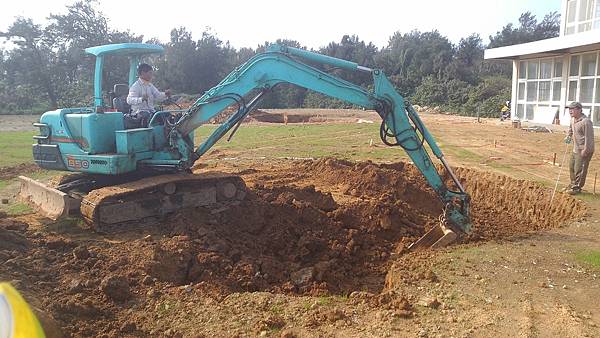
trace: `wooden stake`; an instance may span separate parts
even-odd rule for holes
[[[594,179],[593,191],[593,194],[596,195],[596,186],[597,176],[598,176],[596,171]]]
[[[553,165],[556,165],[556,158],[557,154],[555,152],[553,155]]]

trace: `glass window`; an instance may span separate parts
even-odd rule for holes
[[[537,79],[538,77],[538,66],[539,66],[537,61],[529,61],[527,64],[527,79]]]
[[[517,116],[519,119],[523,119],[524,115],[524,104],[518,104],[517,107]]]
[[[554,81],[553,84],[553,90],[552,101],[560,101],[561,91],[561,85],[562,85],[561,81]]]
[[[522,82],[518,84],[518,100],[524,100],[525,98],[525,82]]]
[[[591,30],[592,24],[591,22],[586,22],[588,23],[583,23],[578,25],[578,32],[583,32]]]
[[[551,78],[552,74],[552,60],[542,60],[540,63],[540,79],[547,79]]]
[[[594,83],[594,79],[582,79],[580,83],[580,97],[579,101],[582,102],[588,103],[592,102],[593,98]]]
[[[582,55],[582,63],[581,76],[593,76],[596,72],[596,53],[591,53],[587,54]]]
[[[565,31],[565,35],[569,35],[575,33],[575,26],[569,26],[571,27],[567,27]]]
[[[536,81],[532,81],[527,83],[527,92],[526,97],[527,95],[527,101],[537,101],[537,90],[538,84]]]
[[[534,105],[532,104],[527,104],[526,107],[526,115],[525,119],[528,120],[533,120],[534,116]]]
[[[576,0],[569,0],[567,4],[567,23],[572,23],[575,21],[576,15],[576,4],[577,4]]]
[[[557,58],[554,62],[554,77],[562,77],[562,69],[563,64],[562,59]]]
[[[521,79],[525,79],[526,77],[526,67],[527,62],[525,61],[520,61],[519,64],[519,73],[518,78]]]
[[[579,74],[579,70],[580,56],[578,55],[574,56],[571,56],[570,68],[569,73],[570,76],[578,76]]]
[[[577,81],[569,81],[568,88],[568,101],[576,101],[577,85]]]
[[[600,78],[599,78],[597,79],[596,80],[595,97],[595,101],[596,103],[600,103]]]
[[[539,88],[538,101],[548,101],[550,100],[551,88],[551,82],[549,81],[540,81],[539,84]]]
[[[594,0],[578,0],[580,1],[579,12],[579,21],[584,21],[592,19],[592,7]]]

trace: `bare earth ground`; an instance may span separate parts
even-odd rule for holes
[[[16,131],[33,130],[32,124],[39,121],[39,115],[0,115],[0,132],[5,131]]]
[[[550,205],[551,190],[559,168],[544,161],[562,157],[562,133],[527,133],[490,119],[478,124],[467,118],[425,115],[425,123],[445,147],[451,164],[506,174],[514,178],[462,169],[456,171],[473,198],[474,233],[461,243],[437,252],[407,253],[405,247],[436,221],[440,206],[411,165],[355,163],[337,160],[297,161],[258,158],[229,160],[241,153],[214,152],[196,171],[223,171],[242,175],[249,188],[249,199],[241,205],[211,213],[201,210],[182,212],[161,223],[136,226],[117,234],[101,235],[81,227],[77,220],[51,222],[34,214],[0,219],[0,279],[12,281],[54,329],[68,336],[148,336],[179,337],[245,336],[466,337],[500,336],[527,337],[591,337],[600,335],[600,314],[595,301],[599,297],[598,270],[575,259],[580,253],[600,249],[598,199],[587,193],[581,202],[559,193]],[[2,169],[3,179],[30,168]],[[358,112],[352,118],[377,118],[370,112]],[[590,170],[592,177],[599,165],[595,158]],[[451,148],[467,146],[468,151]]]

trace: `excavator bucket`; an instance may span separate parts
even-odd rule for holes
[[[47,217],[55,220],[61,217],[79,213],[79,209],[81,200],[72,197],[63,192],[27,177],[23,176],[19,176],[20,184],[20,192],[19,194],[22,199],[35,209],[39,211]]]
[[[424,235],[415,242],[411,244],[408,248],[411,251],[417,251],[425,249],[434,249],[444,247],[455,241],[458,237],[456,233],[451,229],[447,227],[442,223],[435,226],[431,229]]]

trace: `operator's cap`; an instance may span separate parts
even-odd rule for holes
[[[574,101],[572,102],[568,105],[567,104],[567,108],[575,109],[576,108],[582,109],[582,104],[580,102]]]

